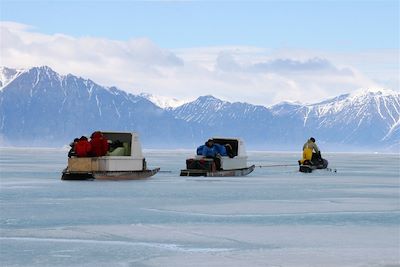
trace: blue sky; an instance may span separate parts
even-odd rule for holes
[[[282,46],[339,50],[346,49],[397,48],[399,44],[399,1],[303,1],[215,2],[143,2],[121,1],[2,1],[1,20],[14,21],[34,26],[46,34],[63,33],[77,37],[86,35],[122,40],[138,37],[148,37],[161,46],[167,48],[177,48],[199,46],[234,45],[249,45],[276,48]]]
[[[209,1],[184,2],[150,1],[143,2],[123,1],[1,1],[1,65],[18,68],[47,65],[63,74],[72,73],[108,86],[114,85],[133,93],[145,92],[162,96],[188,100],[200,95],[211,94],[230,101],[247,101],[257,104],[270,105],[284,100],[304,102],[304,95],[309,94],[308,101],[315,101],[364,88],[386,88],[399,91],[399,1],[230,1],[213,2]]]

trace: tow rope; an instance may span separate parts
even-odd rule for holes
[[[300,166],[297,164],[275,164],[271,165],[256,165],[256,167],[261,168],[278,167],[287,167]],[[325,168],[326,171],[337,173],[337,169],[335,168]]]
[[[297,164],[275,164],[273,165],[257,165],[255,166],[261,168],[274,167],[281,167],[296,166],[300,166]]]

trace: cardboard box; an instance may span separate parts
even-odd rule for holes
[[[86,172],[90,172],[99,170],[99,164],[97,158],[91,158],[85,157],[79,158],[75,157],[77,158],[68,158],[68,169],[69,171]]]

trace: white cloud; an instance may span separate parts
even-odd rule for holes
[[[149,39],[143,38],[119,41],[102,38],[86,37],[78,38],[61,34],[48,35],[40,33],[30,26],[9,22],[2,22],[0,26],[1,34],[1,65],[16,68],[46,65],[63,74],[70,73],[90,79],[102,85],[115,86],[136,94],[143,92],[185,100],[193,99],[201,95],[211,94],[229,101],[247,101],[255,104],[270,105],[284,100],[308,102],[312,102],[364,87],[382,87],[386,84],[394,84],[397,88],[390,88],[398,91],[398,78],[393,77],[392,73],[399,70],[398,61],[392,59],[398,51],[376,51],[374,55],[336,54],[323,52],[286,50],[273,51],[265,48],[240,46],[206,47],[169,50],[160,47]],[[371,66],[376,62],[380,66],[391,63],[393,68],[384,73],[374,72],[375,68],[370,66],[369,72],[374,80],[366,76],[362,70],[366,68],[362,62],[367,62]],[[379,57],[380,52],[385,58]]]

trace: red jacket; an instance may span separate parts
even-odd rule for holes
[[[92,136],[90,143],[92,148],[91,147],[91,152],[92,156],[98,157],[106,155],[107,151],[108,153],[109,146],[106,138],[99,132],[95,132]]]
[[[85,157],[89,156],[89,154],[91,150],[91,144],[86,140],[80,140],[76,143],[75,147],[75,151],[77,156],[80,157]]]

